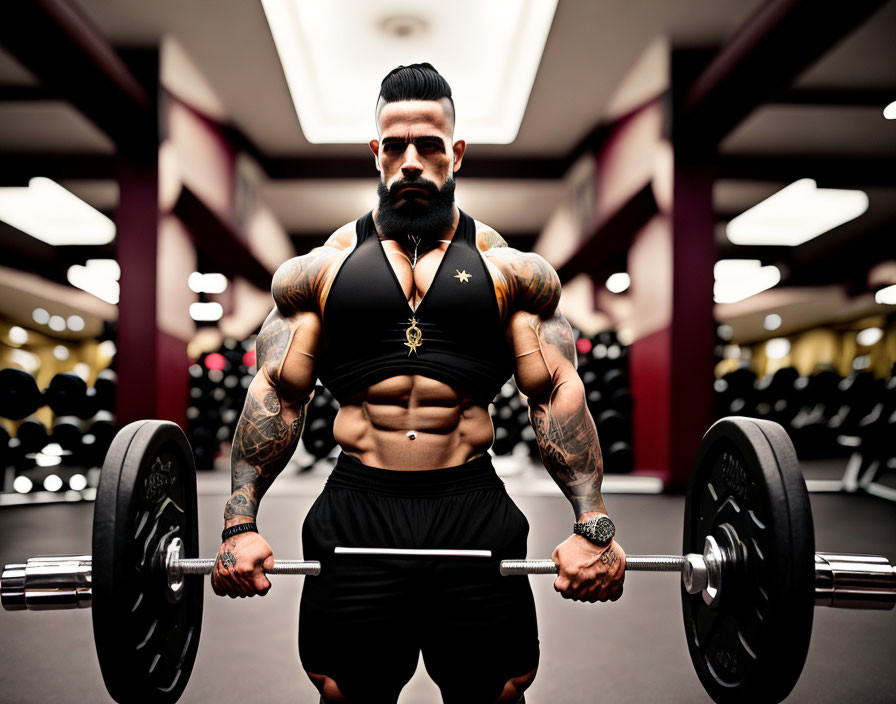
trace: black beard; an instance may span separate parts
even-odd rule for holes
[[[454,219],[454,197],[456,181],[450,176],[441,188],[437,188],[435,184],[427,180],[419,178],[405,178],[388,188],[381,180],[378,185],[379,205],[377,224],[382,232],[387,238],[406,243],[411,234],[423,241],[436,239],[450,228]],[[411,197],[404,200],[401,205],[396,206],[398,190],[408,186],[423,188],[428,194],[427,199]]]

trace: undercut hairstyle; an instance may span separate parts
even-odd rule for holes
[[[455,110],[450,86],[444,77],[429,63],[418,63],[406,66],[399,66],[388,73],[382,82],[376,108],[375,117],[378,133],[380,128],[380,116],[383,106],[389,103],[401,101],[420,100],[442,101],[446,111],[452,130],[455,122]]]

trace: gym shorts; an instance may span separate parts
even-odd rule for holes
[[[417,471],[397,471],[366,466],[353,456],[341,453],[324,489],[307,514],[302,529],[303,557],[321,562],[321,575],[304,581],[300,610],[299,649],[304,670],[332,678],[350,702],[393,703],[416,669],[421,650],[427,672],[441,690],[444,702],[494,702],[507,681],[536,669],[539,653],[535,608],[527,577],[501,577],[497,561],[525,558],[529,522],[509,497],[487,454],[457,467]],[[334,555],[335,546],[492,550],[492,558],[414,557]]]

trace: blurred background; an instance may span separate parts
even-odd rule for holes
[[[819,12],[811,3],[703,1],[433,3],[288,0],[191,2],[60,0],[7,7],[0,32],[0,359],[3,368],[2,489],[10,502],[89,490],[114,428],[140,417],[170,418],[189,431],[201,470],[224,458],[254,367],[254,337],[271,306],[270,277],[280,263],[323,243],[330,232],[374,206],[377,173],[365,142],[374,136],[373,108],[382,76],[397,64],[430,60],[452,84],[458,111],[457,135],[470,143],[456,191],[460,207],[498,230],[513,247],[540,253],[559,271],[564,287],[562,309],[577,331],[581,372],[611,471],[658,478],[668,490],[684,487],[698,440],[716,416],[736,414],[773,418],[790,429],[801,455],[822,458],[851,456],[867,434],[891,421],[896,350],[896,185],[893,162],[896,151],[896,3],[883,1]],[[510,383],[496,400],[496,455],[536,456],[523,402]],[[335,451],[329,426],[337,405],[320,389],[294,467],[305,470]],[[889,457],[878,457],[872,483],[886,491]]]
[[[140,418],[172,419],[187,432],[197,460],[204,553],[214,554],[229,483],[229,445],[255,366],[255,336],[272,306],[270,277],[282,262],[322,244],[331,232],[375,207],[377,175],[367,141],[375,136],[374,108],[382,76],[399,64],[430,61],[453,87],[458,116],[456,135],[469,143],[457,184],[458,205],[521,250],[538,252],[556,268],[563,284],[562,310],[575,329],[578,367],[599,432],[607,473],[603,493],[659,494],[608,499],[627,551],[679,551],[681,501],[702,435],[717,417],[741,414],[781,422],[794,442],[810,489],[821,548],[896,554],[896,377],[896,2],[783,0],[370,0],[25,0],[0,7],[0,509],[5,559],[86,549],[99,468],[117,428]],[[599,678],[609,701],[695,701],[704,696],[686,660],[679,626],[650,615],[677,606],[678,594],[634,577],[623,601],[584,630],[585,612],[555,598],[548,581],[532,580],[542,621],[543,671],[530,693],[532,701],[592,701],[595,688],[592,655],[619,668],[619,678]],[[796,701],[892,701],[894,649],[891,621],[850,621],[841,613],[822,617]],[[87,634],[82,649],[67,644],[89,631],[83,615],[61,614],[64,638],[46,639],[46,621],[7,623],[1,681],[6,702],[68,702],[75,681],[82,701],[106,701]],[[524,400],[510,380],[493,401],[495,465],[533,524],[530,553],[541,558],[568,534],[569,507],[541,467]],[[338,404],[319,386],[296,455],[270,493],[264,519],[283,545],[296,543],[296,527],[325,479],[336,453],[331,428]],[[318,698],[296,665],[294,629],[268,640],[267,662],[288,674],[271,679],[262,667],[233,683],[214,668],[234,654],[231,632],[205,641],[189,702],[299,692],[302,702]],[[240,603],[254,618],[237,618],[229,600],[214,600],[212,624],[247,624],[296,611],[294,592],[274,590],[281,609]],[[416,677],[402,703],[435,701],[432,685]],[[42,668],[22,644],[57,652]],[[583,634],[616,626],[596,645]]]

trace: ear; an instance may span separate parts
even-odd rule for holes
[[[381,171],[379,160],[379,141],[376,139],[374,139],[369,142],[370,149],[373,154],[375,159],[375,163],[377,171]]]
[[[459,140],[453,143],[454,165],[454,172],[456,172],[460,169],[463,158],[465,152],[466,144],[464,140]]]

